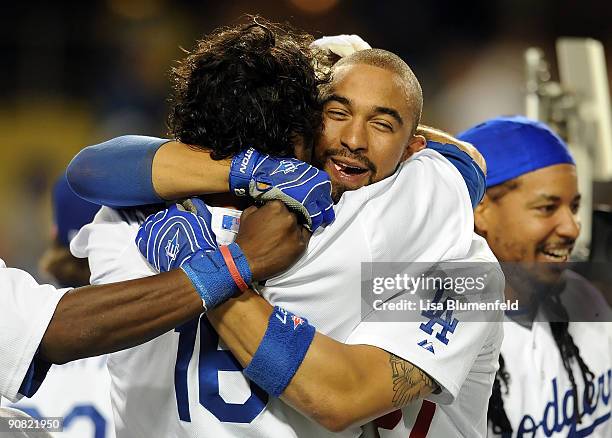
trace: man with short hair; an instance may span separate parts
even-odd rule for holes
[[[567,262],[580,231],[578,216],[580,198],[574,161],[564,142],[544,124],[519,116],[493,118],[460,134],[459,138],[475,145],[488,162],[487,193],[475,213],[476,231],[485,238],[506,271],[506,298],[520,302],[524,312],[507,314],[500,360],[501,366],[489,406],[490,436],[587,436],[609,437],[612,433],[610,391],[612,379],[612,337],[609,323],[612,313],[602,296],[581,276],[559,264]]]
[[[484,413],[494,373],[502,329],[496,323],[472,322],[444,328],[451,340],[446,344],[435,337],[436,331],[425,332],[420,326],[429,319],[424,315],[418,323],[393,323],[378,325],[361,321],[359,293],[362,261],[418,261],[434,263],[441,260],[495,261],[483,240],[472,233],[471,202],[478,200],[477,185],[467,176],[465,182],[457,168],[474,166],[460,150],[444,144],[437,147],[450,158],[424,147],[424,138],[414,135],[421,108],[411,96],[415,89],[388,61],[400,59],[386,51],[374,50],[354,62],[349,59],[338,67],[325,101],[323,131],[315,148],[321,164],[330,170],[337,202],[335,223],[312,237],[307,255],[283,275],[268,280],[261,292],[265,299],[292,312],[295,327],[313,327],[298,315],[306,315],[318,330],[299,354],[291,352],[293,374],[268,374],[260,383],[271,394],[280,397],[303,415],[244,380],[240,364],[249,364],[275,312],[269,304],[249,291],[208,312],[208,316],[140,348],[116,356],[112,364],[117,374],[115,396],[121,418],[118,434],[146,434],[150,427],[169,435],[207,433],[223,436],[287,435],[324,436],[330,434],[323,427],[352,437],[361,434],[359,425],[382,414],[404,408],[404,420],[401,415],[385,426],[399,433],[420,429],[435,435],[485,435]],[[92,272],[149,275],[132,242],[140,224],[105,215],[84,230],[73,247],[81,256],[90,256]],[[201,193],[213,192],[215,187],[231,185],[232,171],[200,152],[186,150],[180,143],[168,142],[157,148],[152,161],[152,186],[169,198],[191,193],[172,180],[173,170],[192,166],[197,174],[220,175],[220,182],[203,177],[189,183]],[[113,240],[120,247],[104,254],[98,249],[101,242],[108,243],[109,235],[101,229],[115,222]],[[148,397],[145,405],[135,402],[137,392],[156,380],[155,397]],[[491,269],[489,280],[496,295],[501,298],[500,270]],[[108,153],[113,144],[107,143],[103,152],[97,146],[89,150],[89,164],[95,163],[96,153]],[[219,351],[217,332],[236,356],[237,362],[224,347]],[[169,242],[144,237],[141,242],[156,241],[155,248],[165,248]],[[256,168],[263,156],[246,157]],[[152,217],[143,230],[154,230],[156,219]],[[270,381],[285,382],[277,389],[266,386]],[[152,356],[159,368],[147,370]],[[225,214],[214,208],[212,214],[213,229],[216,214]],[[235,163],[242,163],[247,153],[241,153]],[[424,348],[430,334],[433,348]],[[424,396],[440,403],[423,402]],[[112,263],[99,263],[95,260],[116,260]]]
[[[329,173],[333,185],[332,196],[337,203],[343,192],[377,182],[389,176],[397,169],[398,165],[424,146],[422,136],[416,134],[422,110],[423,100],[420,84],[411,69],[397,55],[378,49],[361,50],[342,59],[333,66],[333,82],[322,86],[321,99],[324,106],[324,135],[320,137],[313,154],[313,164]],[[358,118],[369,121],[358,129],[352,129],[362,122]],[[361,90],[359,95],[344,90]],[[349,74],[359,68],[359,75]],[[367,85],[375,83],[382,84],[377,87]],[[398,99],[394,93],[398,93],[403,98]],[[369,102],[377,102],[374,107]],[[380,94],[374,97],[375,92]]]

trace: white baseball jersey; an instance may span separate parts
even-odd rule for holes
[[[572,368],[579,395],[578,411],[583,414],[580,425],[573,422],[573,403],[572,386],[551,331],[550,325],[539,316],[530,328],[514,322],[508,318],[504,326],[505,336],[501,350],[510,378],[507,395],[502,383],[502,395],[505,410],[513,430],[512,437],[596,437],[607,438],[612,437],[612,422],[611,418],[612,404],[611,396],[612,383],[612,313],[600,294],[579,275],[565,270],[566,286],[561,296],[571,320],[588,322],[570,322],[568,330],[580,352],[581,356],[595,376],[592,389],[593,397],[590,404],[585,403],[583,392],[585,385],[577,362],[573,361]],[[489,432],[490,437],[499,436]]]
[[[415,363],[440,383],[443,392],[429,399],[449,405],[430,409],[431,403],[418,402],[406,409],[402,421],[388,428],[408,432],[422,430],[430,436],[484,436],[486,410],[501,340],[501,324],[460,323],[448,333],[449,345],[436,345],[438,356],[417,345],[427,335],[418,327],[424,320],[391,328],[361,323],[360,292],[362,262],[383,261],[430,261],[471,259],[495,262],[485,242],[473,234],[473,216],[466,186],[457,169],[435,151],[425,150],[413,156],[391,177],[356,191],[345,193],[337,206],[335,223],[313,234],[305,255],[288,271],[267,282],[261,293],[269,302],[306,317],[319,331],[337,340],[376,345]],[[206,317],[192,321],[143,345],[112,355],[108,363],[112,379],[111,395],[118,438],[156,436],[172,437],[199,436],[230,437],[289,437],[360,436],[361,428],[353,427],[339,434],[332,434],[245,379],[238,363],[219,340]],[[89,257],[93,285],[154,274],[134,244],[140,218],[103,207],[92,224],[85,226],[71,244],[74,256]],[[226,215],[223,209],[213,209],[213,232],[224,233],[217,225],[232,221],[214,219]],[[491,277],[499,283],[496,290],[501,299],[503,289],[500,272],[498,268]],[[418,419],[422,405],[426,405],[427,421]]]
[[[14,402],[26,394],[20,394],[20,388],[25,379],[30,385],[30,390],[35,390],[40,384],[50,365],[34,359],[41,341],[60,299],[69,289],[57,289],[50,285],[39,285],[32,276],[22,270],[11,268],[7,268],[4,262],[0,260],[0,395]]]

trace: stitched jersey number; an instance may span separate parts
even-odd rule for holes
[[[179,417],[182,421],[191,422],[189,405],[187,371],[193,355],[198,325],[200,326],[200,345],[198,378],[199,382],[199,401],[201,405],[215,416],[220,422],[250,423],[265,407],[268,401],[268,394],[252,382],[249,381],[251,392],[250,397],[242,404],[228,403],[223,400],[219,393],[219,371],[241,371],[242,367],[230,352],[226,350],[217,350],[219,337],[205,316],[198,321],[197,318],[174,329],[179,333],[179,341],[175,371],[175,390]]]

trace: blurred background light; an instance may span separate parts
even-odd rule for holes
[[[115,14],[126,19],[137,20],[141,20],[150,18],[158,15],[163,12],[165,5],[165,0],[108,0],[108,8]]]
[[[169,86],[167,73],[175,61],[185,55],[180,48],[192,49],[196,39],[220,26],[236,23],[245,14],[260,14],[273,21],[288,21],[316,36],[358,33],[373,46],[388,49],[403,57],[419,77],[424,90],[424,122],[455,133],[493,115],[524,112],[525,83],[523,52],[529,47],[540,47],[546,54],[554,80],[558,79],[554,44],[559,36],[579,36],[595,38],[604,44],[609,72],[612,60],[612,2],[589,0],[574,2],[551,0],[475,0],[469,3],[444,0],[422,2],[353,0],[236,0],[229,2],[198,0],[103,0],[88,2],[54,2],[18,3],[3,11],[3,25],[0,31],[0,50],[4,59],[0,73],[0,196],[6,206],[0,214],[0,256],[9,264],[36,273],[37,261],[49,237],[51,217],[47,195],[52,182],[81,148],[123,134],[165,135]],[[605,186],[599,189],[597,203],[612,205],[612,191]]]
[[[326,12],[333,8],[337,4],[339,0],[289,0],[295,7],[304,12],[314,14],[321,14]]]

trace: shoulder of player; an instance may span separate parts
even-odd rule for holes
[[[567,269],[561,274],[566,284],[561,295],[561,300],[573,321],[586,321],[593,323],[604,321],[610,321],[612,317],[612,312],[604,296],[600,290],[586,278],[571,269]]]
[[[101,223],[124,222],[132,225],[134,224],[141,225],[147,217],[163,209],[164,205],[146,205],[148,206],[143,206],[127,208],[120,208],[102,207],[101,212],[96,217],[95,223]]]
[[[465,205],[461,210],[465,215],[472,216],[471,201],[466,185],[462,176],[455,166],[437,151],[426,149],[415,154],[400,165],[394,174],[382,180],[361,189],[367,191],[367,201],[382,199],[387,208],[396,209],[402,209],[402,215],[406,214],[406,205],[410,206],[413,211],[418,206],[414,204],[415,200],[420,200],[418,207],[423,209],[423,203],[429,204],[434,203],[439,207],[445,205],[455,212],[459,211],[458,205]],[[377,202],[374,208],[379,208]]]
[[[457,168],[441,154],[435,150],[425,149],[415,154],[399,165],[394,174],[382,180],[361,189],[367,190],[369,200],[383,194],[391,194],[390,189],[396,187],[404,193],[412,190],[415,195],[421,194],[430,195],[432,191],[450,193],[448,188],[458,188],[461,192],[465,186],[463,177]],[[461,200],[466,197],[469,202],[469,194],[466,189],[464,194],[455,197]]]
[[[44,283],[40,283],[29,273],[23,270],[16,268],[6,267],[0,270],[0,282],[2,286],[0,289],[1,302],[7,305],[2,308],[11,313],[15,313],[15,309],[23,309],[25,303],[33,304],[40,312],[49,306],[54,307],[62,296],[72,288],[57,288],[52,285]],[[14,306],[8,305],[12,300]]]
[[[432,148],[425,148],[410,156],[405,162],[406,163],[416,161],[420,161],[429,159],[438,160],[448,161],[441,153],[436,150]]]
[[[495,263],[494,264],[499,267],[499,264],[497,259],[490,248],[486,240],[486,239],[474,232],[472,232],[472,239],[469,252],[465,257],[466,261],[485,262]]]
[[[131,241],[141,223],[143,222],[146,215],[137,209],[115,209],[107,206],[103,206],[96,215],[91,223],[82,227],[70,243],[70,251],[75,257],[82,258],[89,258],[94,248],[99,248],[101,243],[106,247],[109,242],[114,242],[118,250]]]
[[[0,272],[0,277],[2,280],[2,292],[9,294],[13,293],[15,288],[18,288],[24,284],[28,286],[33,287],[38,286],[38,284],[31,274],[21,269],[3,266],[3,268]]]
[[[437,179],[440,175],[446,179],[451,178],[457,179],[463,182],[463,178],[457,169],[443,154],[436,150],[430,148],[426,148],[414,154],[402,164],[401,168],[404,173],[404,168],[408,169],[412,169],[417,166],[421,167],[435,175]],[[448,172],[450,168],[452,171]]]

